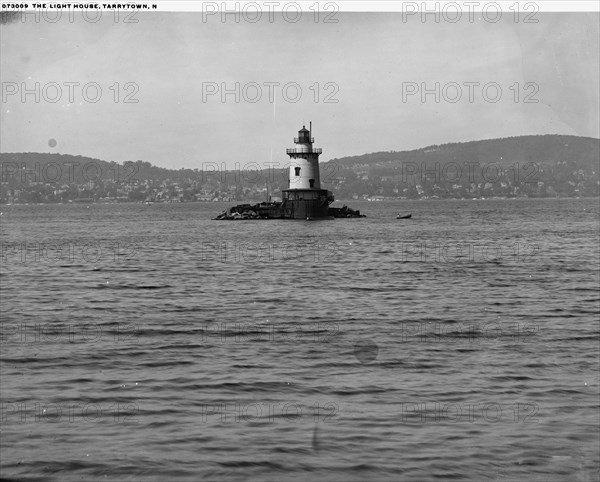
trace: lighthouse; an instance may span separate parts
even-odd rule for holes
[[[314,140],[312,136],[312,123],[309,123],[309,130],[304,125],[298,133],[298,137],[294,138],[295,147],[287,149],[286,152],[290,159],[289,177],[287,189],[282,189],[282,201],[266,201],[254,205],[243,204],[229,208],[214,219],[221,220],[227,220],[248,219],[252,220],[263,219],[307,219],[359,218],[367,216],[345,206],[341,208],[329,207],[334,200],[333,192],[321,188],[318,162],[322,149],[313,147]]]
[[[282,190],[283,209],[283,217],[295,219],[316,219],[329,217],[329,204],[335,200],[331,192],[321,188],[318,162],[322,149],[313,147],[314,139],[312,135],[312,123],[309,123],[309,130],[304,126],[298,132],[298,137],[294,138],[295,147],[287,149],[286,152],[290,159],[288,188]]]

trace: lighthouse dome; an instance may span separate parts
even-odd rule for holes
[[[310,135],[310,131],[305,128],[305,126],[304,125],[302,129],[298,131],[298,134],[297,143],[311,143]]]

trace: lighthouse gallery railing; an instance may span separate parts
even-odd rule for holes
[[[322,152],[322,148],[314,148],[310,149],[306,148],[288,148],[290,149],[286,149],[286,153],[289,154],[297,154],[312,153],[321,154]]]

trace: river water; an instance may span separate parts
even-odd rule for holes
[[[162,204],[2,205],[2,210],[1,417],[1,476],[9,480],[174,480],[322,480],[341,481],[384,480],[599,480],[599,212],[597,199],[517,199],[513,200],[350,202],[369,217],[326,221],[211,221],[227,205],[219,203]],[[412,214],[412,219],[395,220],[397,213]]]

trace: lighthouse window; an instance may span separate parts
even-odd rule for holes
[[[301,168],[299,167],[295,167],[295,176],[300,176],[300,172]]]
[[[309,182],[310,184],[310,188],[314,188],[314,181],[315,181],[314,179],[310,179]]]

